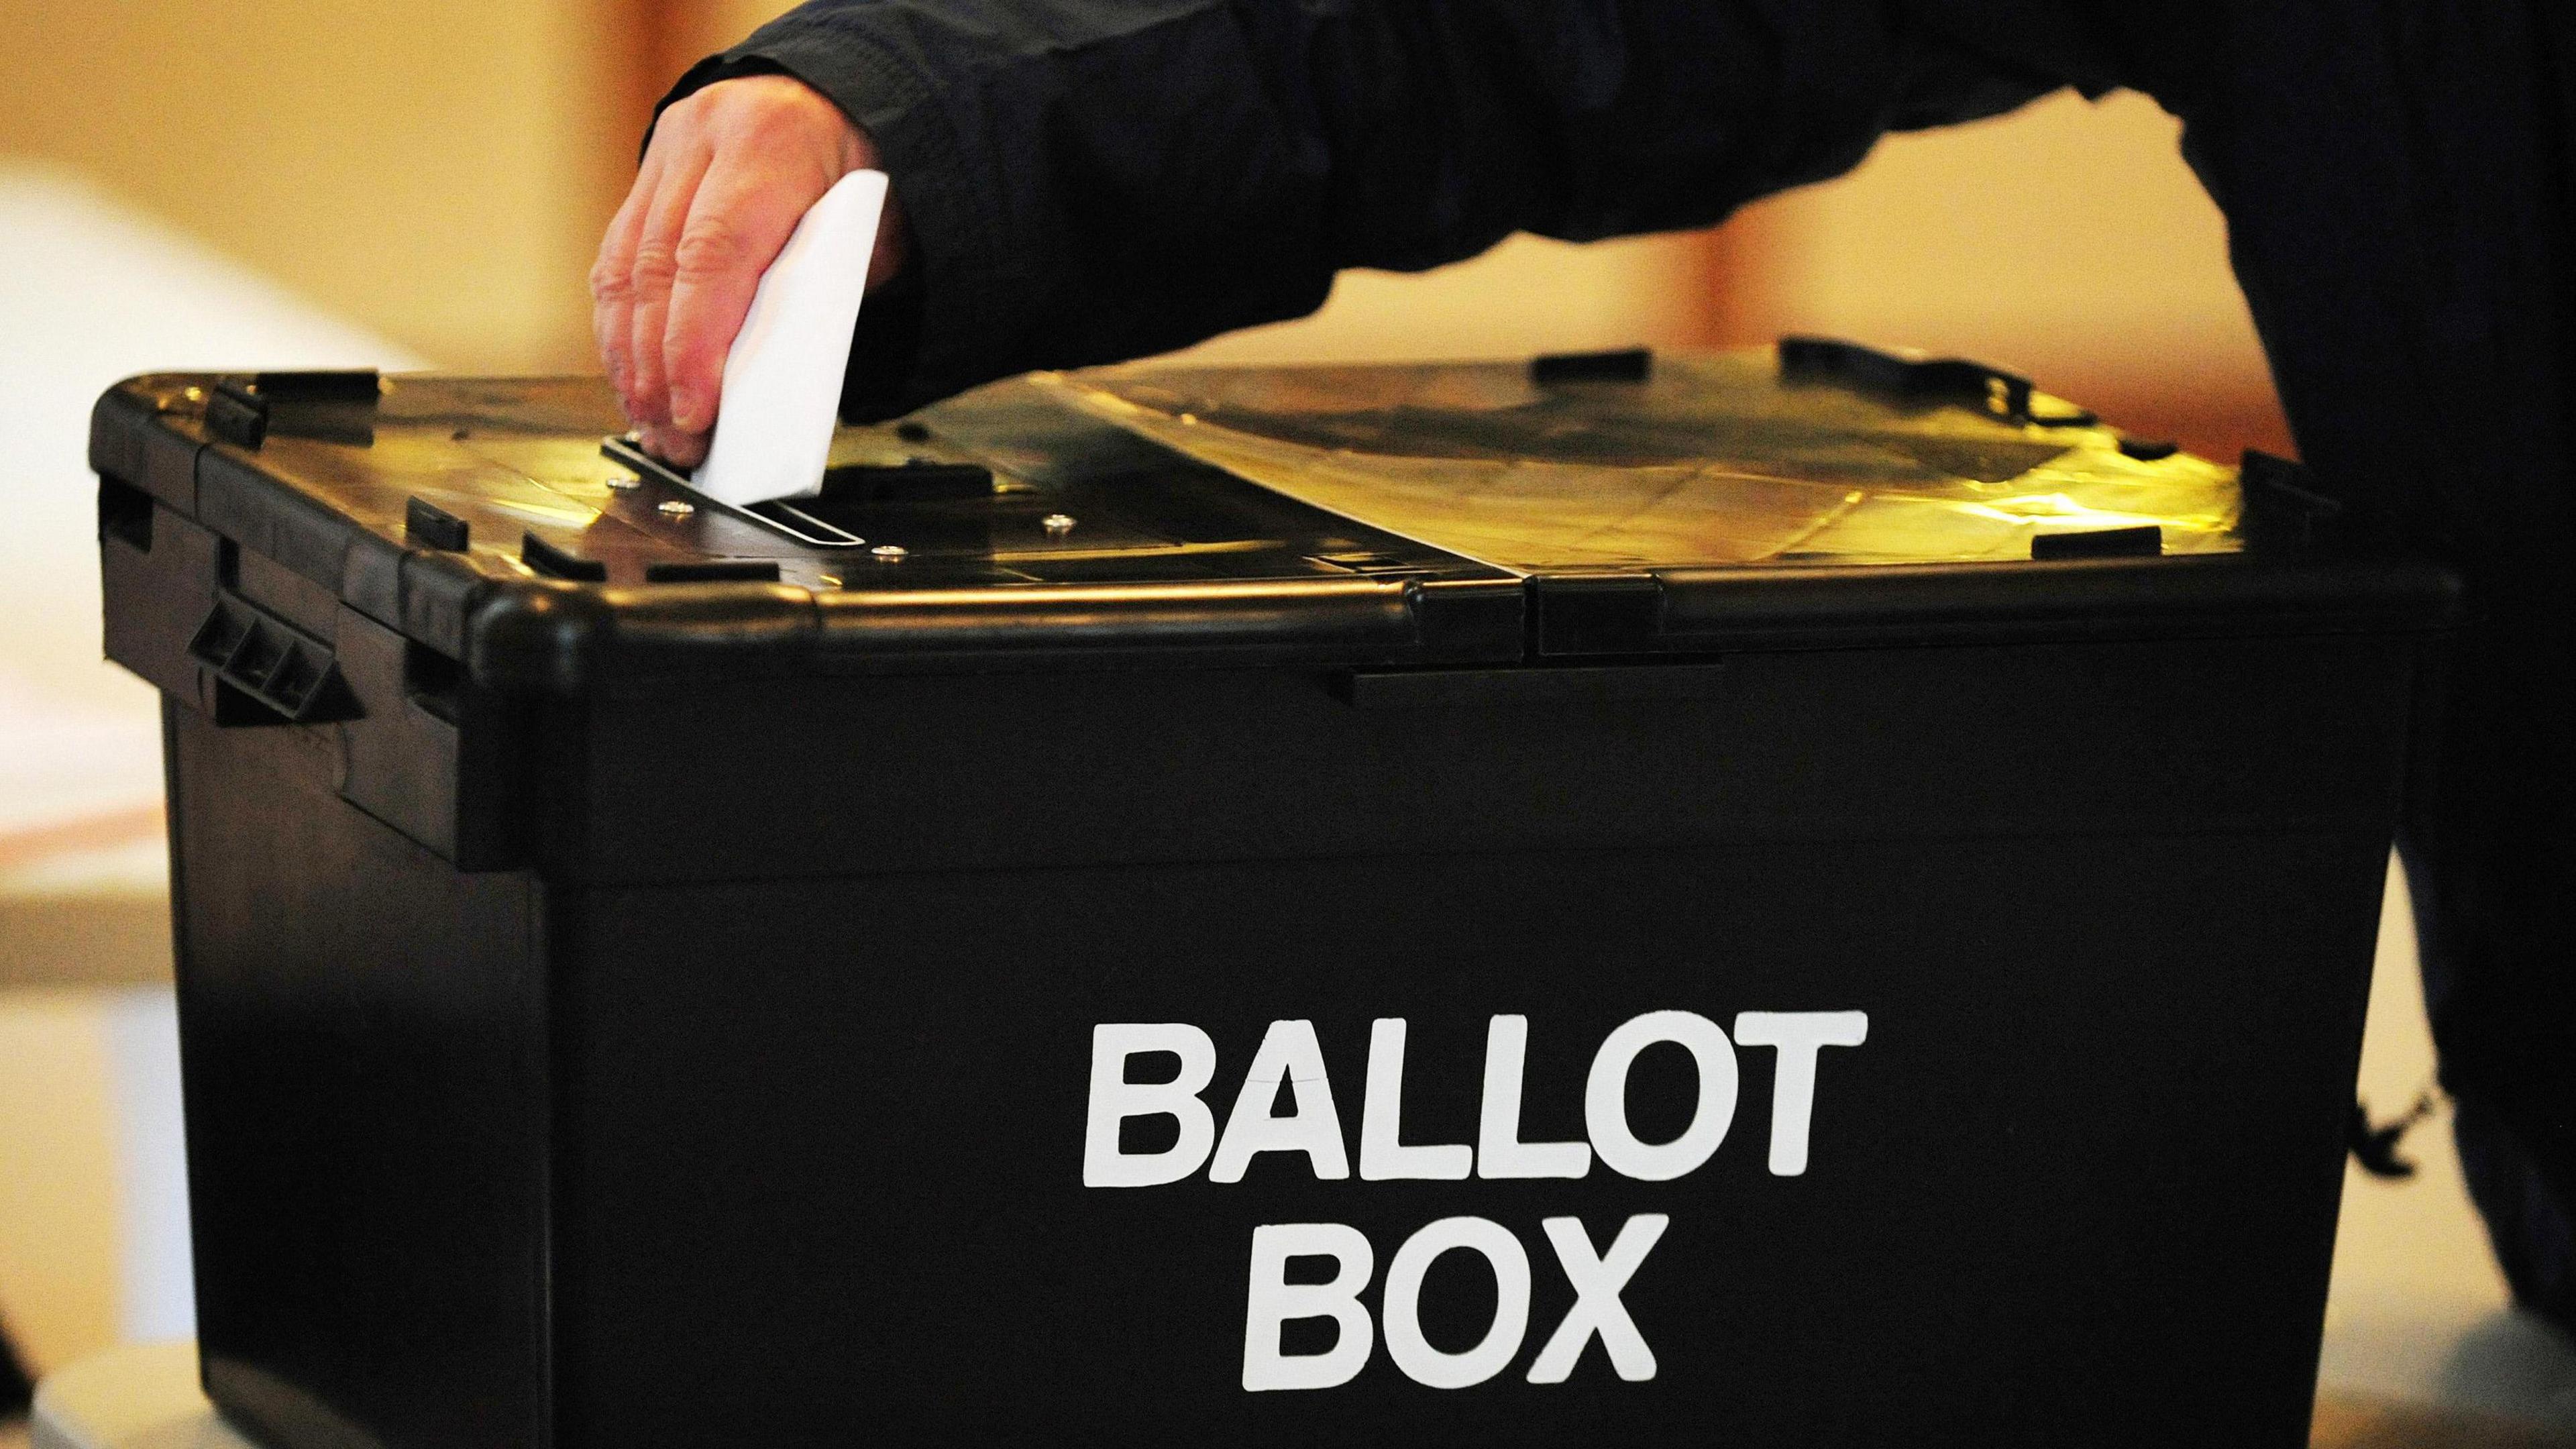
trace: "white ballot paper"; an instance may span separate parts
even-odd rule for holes
[[[717,419],[706,458],[691,480],[699,491],[736,506],[819,493],[836,424],[841,388],[888,185],[885,173],[863,170],[846,175],[810,208],[762,279],[724,367]]]

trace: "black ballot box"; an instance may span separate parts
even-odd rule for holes
[[[878,1443],[2302,1445],[2309,1411],[2383,869],[2454,590],[2274,460],[2230,469],[2132,437],[1990,368],[1795,339],[1773,354],[1551,357],[1533,363],[1032,374],[839,438],[820,495],[737,510],[633,450],[599,381],[316,374],[138,377],[102,398],[94,427],[109,654],[164,691],[180,1015],[204,1383],[229,1419],[288,1448]]]

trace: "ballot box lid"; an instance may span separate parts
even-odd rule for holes
[[[2449,575],[2388,551],[2292,465],[2253,457],[2241,471],[2124,434],[2006,371],[1817,339],[1787,339],[1776,349],[1729,354],[1597,354],[1513,362],[1258,368],[1131,367],[1013,378],[883,425],[843,427],[820,495],[742,509],[713,500],[632,445],[603,381],[315,373],[139,376],[101,398],[91,435],[105,546],[149,555],[157,522],[201,542],[206,561],[109,570],[111,653],[123,591],[171,589],[164,609],[204,608],[192,654],[292,717],[316,688],[294,644],[327,650],[329,610],[349,610],[500,694],[576,694],[603,684],[807,670],[913,672],[1138,665],[1528,666],[1859,644],[2438,627],[2453,607]]]

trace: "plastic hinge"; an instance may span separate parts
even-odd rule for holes
[[[1543,575],[1530,580],[1531,628],[1530,651],[1535,657],[1632,652],[1655,647],[1663,628],[1664,587],[1652,572]]]
[[[225,682],[291,722],[310,723],[356,718],[360,714],[340,678],[332,648],[237,595],[220,591],[209,613],[190,639],[189,654]]]
[[[378,372],[365,369],[268,372],[219,379],[206,401],[205,424],[217,438],[248,450],[260,449],[271,429],[273,409],[286,408],[307,415],[298,431],[333,440],[364,444],[372,442],[372,430],[346,416],[353,410],[371,410],[382,389]]]

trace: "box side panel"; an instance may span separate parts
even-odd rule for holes
[[[1360,689],[1320,673],[1224,671],[799,680],[597,701],[587,743],[588,815],[550,845],[555,869],[584,879],[621,882],[1075,864],[1881,836],[2384,827],[2420,642],[2381,635],[1736,654],[1669,668],[1467,671],[1441,691]],[[1600,693],[1529,690],[1528,679],[1582,676],[1603,681]],[[1616,682],[1642,678],[1678,681],[1657,691]]]
[[[218,727],[192,710],[165,705],[174,821],[179,998],[201,1341],[207,1392],[227,1414],[277,1446],[534,1446],[544,1443],[542,1321],[544,1269],[542,1029],[534,884],[521,874],[465,875],[340,798],[333,781],[339,753],[327,729]]]
[[[1132,1442],[2303,1445],[2386,835],[2254,831],[1773,842],[1702,848],[1385,856],[601,890],[559,898],[564,1194],[558,1204],[565,1443]],[[1206,1104],[1222,1165],[1238,1113],[1302,1113],[1318,1080],[1352,1176],[1321,1181],[1308,1151],[1259,1152],[1236,1180],[1085,1187],[1095,1025],[1187,1023],[1214,1046]],[[1525,1338],[1490,1379],[1442,1390],[1396,1359],[1392,1275],[1413,1233],[1460,1215],[1500,1225],[1531,1269]],[[1256,1231],[1279,1224],[1342,1224],[1368,1241],[1373,1269],[1354,1299],[1375,1344],[1346,1382],[1299,1391],[1245,1391]],[[1612,1030],[1650,1011],[1693,1012],[1733,1036],[1739,1100],[1699,1109],[1692,1055],[1648,1046],[1611,1099],[1638,1141],[1675,1141],[1705,1113],[1729,1127],[1704,1165],[1665,1181],[1614,1171],[1587,1084]],[[1562,1382],[1532,1382],[1536,1359],[1578,1300],[1546,1220],[1575,1217],[1593,1252],[1647,1215],[1669,1223],[1616,1297],[1652,1356],[1647,1378],[1588,1343]],[[1403,1017],[1401,1141],[1476,1147],[1478,1177],[1371,1181],[1364,1139],[1373,1026]],[[1581,1179],[1498,1179],[1509,1158],[1485,1141],[1495,1015],[1527,1017],[1519,1141],[1596,1144]],[[1865,1012],[1866,1041],[1816,1049],[1805,1171],[1778,1172],[1785,1056],[1741,1012]],[[1422,1344],[1463,1353],[1498,1316],[1497,1277],[1466,1251],[1437,1258],[1416,1295]],[[1249,1069],[1278,1021],[1310,1022],[1320,1055]],[[1177,1118],[1138,1117],[1111,1137],[1137,1155],[1177,1145]],[[1338,1341],[1330,1318],[1280,1328],[1281,1352],[1323,1355]],[[1138,1057],[1127,1079],[1169,1080],[1179,1056]],[[1290,1283],[1334,1277],[1330,1259],[1300,1259]]]

